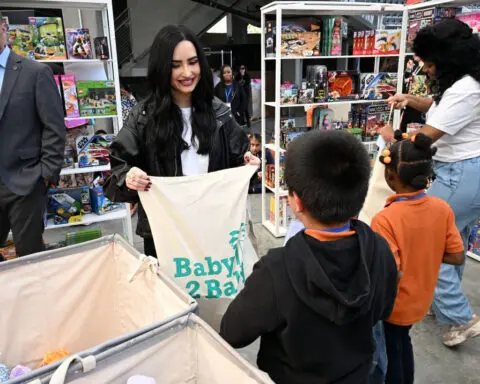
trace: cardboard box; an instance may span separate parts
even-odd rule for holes
[[[75,28],[68,28],[64,31],[66,32],[66,36],[68,55],[69,59],[92,59],[92,49],[89,30],[82,28],[77,29]]]
[[[48,199],[47,212],[50,217],[53,217],[55,225],[68,224],[68,223],[81,222],[83,214],[91,213],[92,210],[89,187],[84,185],[83,187],[58,189],[50,189],[48,193]]]
[[[67,60],[65,39],[62,19],[57,17],[28,17],[29,24],[36,27],[32,29],[33,33],[34,58],[38,60]]]
[[[30,25],[16,25],[10,24],[8,27],[8,44],[12,51],[18,55],[23,57],[27,57],[34,60],[33,32],[33,27]]]
[[[77,91],[81,117],[107,116],[113,116],[117,114],[115,87],[115,83],[111,80],[107,80],[103,81],[77,81]]]
[[[98,37],[94,39],[95,53],[97,59],[104,60],[108,60],[110,57],[109,52],[108,41],[107,37]]]
[[[81,168],[91,167],[108,165],[110,163],[109,150],[110,145],[114,139],[114,135],[96,135],[92,136],[78,136],[76,139],[76,151],[78,159],[78,167]]]
[[[122,207],[122,204],[114,203],[107,198],[104,193],[103,187],[95,187],[90,189],[90,193],[92,208],[93,212],[99,215],[102,215]]]
[[[377,100],[386,99],[394,95],[397,91],[397,73],[361,73],[360,76],[360,97],[363,99],[373,100]]]
[[[331,42],[331,56],[338,56],[342,55],[342,51],[343,31],[342,33],[343,17],[333,17],[331,23],[332,23]]]
[[[390,54],[399,54],[400,50],[400,42],[401,30],[375,30],[375,44],[373,50],[373,54],[377,55]]]
[[[61,75],[61,80],[63,92],[63,96],[66,114],[66,117],[73,118],[80,117],[80,112],[77,94],[75,80],[75,76],[72,74],[68,74],[64,75]]]

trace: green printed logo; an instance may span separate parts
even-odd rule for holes
[[[175,268],[175,278],[185,278],[193,276],[198,277],[212,277],[202,281],[194,280],[188,281],[185,286],[191,296],[196,299],[202,296],[199,292],[203,284],[207,292],[206,298],[212,298],[229,297],[238,293],[238,287],[245,282],[245,276],[244,267],[242,259],[243,249],[243,244],[246,238],[246,224],[241,222],[240,229],[231,231],[229,243],[234,252],[233,256],[227,257],[219,260],[215,260],[210,256],[205,256],[203,261],[193,262],[187,258],[174,258]]]

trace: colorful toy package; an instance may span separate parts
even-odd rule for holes
[[[342,54],[342,39],[343,35],[342,32],[343,17],[335,17],[330,19],[330,24],[332,32],[331,33],[331,45],[330,54],[333,56],[338,56]]]
[[[106,80],[102,81],[77,81],[77,92],[79,101],[80,113],[82,117],[107,116],[113,116],[117,114],[115,87],[114,81],[110,80]]]
[[[65,107],[66,117],[73,118],[80,117],[80,113],[77,94],[75,83],[75,76],[72,74],[68,74],[64,75],[61,75],[61,80],[63,91],[63,96]]]
[[[31,25],[16,25],[10,24],[8,27],[8,44],[13,52],[23,57],[27,57],[34,60],[33,34],[32,27]]]
[[[99,166],[108,165],[110,162],[109,151],[109,147],[114,138],[114,135],[97,135],[93,136],[78,136],[76,139],[76,151],[78,158],[78,167],[81,168]]]
[[[108,41],[107,37],[98,37],[94,39],[94,43],[95,49],[96,58],[102,60],[107,60],[110,58],[108,45]]]
[[[68,55],[69,59],[92,59],[92,50],[89,29],[84,29],[68,28],[65,30],[67,43]]]
[[[480,12],[471,12],[473,13],[468,13],[456,16],[457,19],[467,24],[473,31],[473,33],[479,35],[480,33]]]
[[[388,97],[392,96],[396,93],[397,89],[397,73],[362,73],[360,76],[360,96],[362,99],[375,100],[387,99]]]
[[[370,48],[370,44],[371,43],[367,42],[367,47],[365,54],[385,55],[390,54],[399,54],[400,50],[400,42],[401,30],[375,30],[375,43],[373,48],[373,52],[367,53]],[[369,42],[371,37],[369,36]]]
[[[59,189],[53,189],[49,190],[48,207],[47,211],[49,216],[53,217],[55,225],[59,225],[77,222],[81,222],[82,218],[82,214],[92,213],[89,186],[83,186],[83,187]]]
[[[478,256],[480,256],[480,219],[479,221],[472,231],[469,242],[468,251]]]
[[[33,37],[34,57],[38,60],[63,60],[67,59],[65,43],[65,39],[62,20],[61,18],[53,17],[29,17],[29,24],[33,26]]]
[[[105,195],[102,187],[98,186],[90,189],[91,195],[91,199],[93,212],[99,215],[103,215],[104,214],[112,211],[121,207],[122,207],[122,204],[114,203],[108,199]]]
[[[320,56],[321,50],[320,43],[321,45],[321,27],[315,23],[316,20],[305,19],[307,20],[297,20],[294,22],[287,21],[282,24],[281,49],[282,56],[310,57],[315,56]]]

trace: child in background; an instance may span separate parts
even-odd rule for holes
[[[258,134],[254,133],[249,135],[250,143],[250,151],[252,154],[262,160],[262,147],[261,136]],[[261,165],[257,171],[254,175],[251,180],[249,189],[249,193],[261,193],[262,189],[262,170]],[[269,149],[266,149],[266,165],[274,164],[274,160],[272,155]]]
[[[269,374],[273,381],[279,384],[320,384],[324,383],[353,384],[368,384],[374,350],[372,328],[379,320],[388,318],[393,307],[397,285],[397,272],[394,259],[386,241],[361,222],[349,219],[358,215],[366,196],[370,173],[370,162],[364,146],[354,136],[342,131],[310,131],[293,140],[286,155],[285,177],[289,190],[289,201],[293,211],[307,229],[294,236],[284,247],[272,250],[256,264],[243,289],[229,306],[222,321],[220,334],[234,347],[242,348],[262,337],[257,361],[258,367]]]
[[[380,156],[380,161],[386,165],[385,178],[389,186],[396,194],[387,200],[385,209],[376,215],[372,221],[371,228],[387,240],[395,257],[400,277],[398,289],[398,294],[392,314],[384,324],[388,361],[386,384],[409,384],[414,382],[414,363],[413,350],[409,333],[411,326],[425,317],[433,300],[434,291],[441,263],[460,265],[464,262],[463,242],[455,224],[454,212],[445,201],[427,195],[425,191],[432,173],[432,158],[437,148],[431,148],[432,138],[419,133],[411,139],[403,140],[400,131],[395,131],[396,142]]]

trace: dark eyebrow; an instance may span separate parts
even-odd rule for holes
[[[199,58],[196,56],[189,58],[186,60],[189,61],[194,60]],[[183,61],[181,60],[172,60],[172,62],[176,63],[180,63]]]

